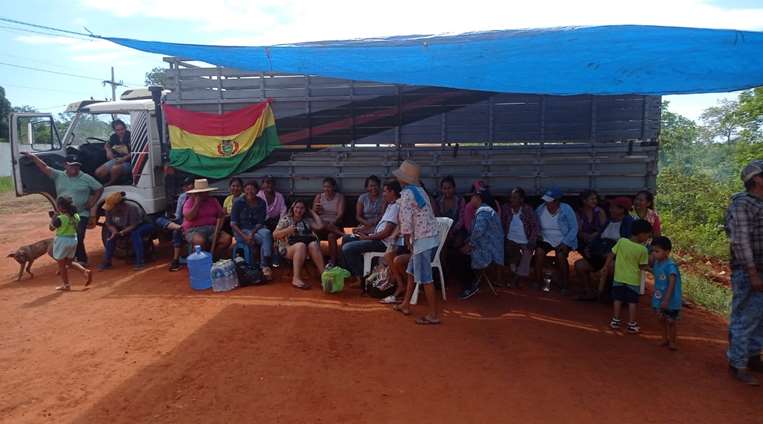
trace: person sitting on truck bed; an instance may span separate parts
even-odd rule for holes
[[[95,227],[95,220],[97,216],[95,207],[103,192],[103,187],[96,179],[80,170],[81,165],[75,157],[67,156],[64,171],[56,170],[50,167],[35,155],[27,152],[21,152],[22,155],[30,159],[44,175],[53,180],[57,197],[65,196],[71,198],[80,218],[77,228],[77,245],[75,257],[75,261],[84,266],[87,266],[88,259],[84,243],[86,231],[92,220],[92,226]]]
[[[365,179],[365,187],[367,192],[360,195],[356,203],[356,219],[360,225],[358,232],[367,234],[372,233],[384,213],[385,207],[385,203],[380,194],[380,187],[381,183],[378,177],[371,175]]]
[[[320,237],[328,241],[330,259],[333,264],[337,264],[339,253],[337,240],[345,235],[341,227],[341,222],[345,209],[345,200],[343,195],[336,191],[336,179],[327,176],[323,181],[323,192],[316,195],[314,199],[312,210],[319,215],[323,223],[323,228],[317,233]]]
[[[568,283],[569,271],[568,256],[571,250],[577,249],[577,240],[578,226],[575,213],[571,206],[560,201],[564,193],[557,188],[550,188],[542,197],[544,203],[537,208],[536,212],[540,226],[540,234],[535,253],[535,272],[536,282],[541,282],[543,278],[545,258],[547,253],[553,250],[556,255],[556,263],[559,272],[561,289],[566,290]]]
[[[280,192],[275,191],[274,186],[274,178],[269,175],[263,178],[260,189],[257,195],[265,201],[267,206],[266,225],[271,231],[274,231],[281,217],[286,214],[287,210],[285,198]]]
[[[220,230],[225,216],[225,212],[219,202],[214,198],[209,196],[209,193],[218,189],[209,186],[206,179],[196,179],[194,183],[194,189],[187,192],[189,197],[183,207],[183,226],[186,241],[193,246],[198,245],[209,252],[217,231],[218,231],[215,250],[219,252],[226,252],[232,240],[230,235]]]
[[[110,136],[109,140],[104,146],[107,158],[107,162],[100,166],[95,171],[96,177],[108,185],[113,185],[117,183],[123,175],[129,175],[131,170],[130,165],[131,156],[130,152],[131,134],[126,128],[126,124],[121,119],[115,119],[111,125],[115,133]]]
[[[265,279],[269,281],[272,277],[272,272],[270,267],[273,248],[272,233],[265,225],[266,217],[266,203],[257,195],[258,189],[256,181],[248,181],[244,186],[244,195],[236,199],[233,204],[230,224],[235,236],[237,244],[244,244],[253,250],[258,244],[260,248],[260,265]]]

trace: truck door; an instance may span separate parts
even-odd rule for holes
[[[21,156],[21,152],[31,152],[35,154],[53,169],[63,170],[65,161],[65,149],[61,142],[61,138],[55,125],[52,114],[44,113],[13,113],[10,117],[11,128],[10,133],[12,166],[14,183],[17,196],[32,194],[41,194],[55,203],[56,192],[52,180],[39,171],[32,161],[28,158]]]

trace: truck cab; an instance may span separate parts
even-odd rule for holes
[[[164,173],[162,164],[160,138],[155,118],[156,107],[147,89],[125,91],[118,101],[95,101],[89,100],[71,103],[65,112],[72,117],[67,126],[56,122],[51,113],[13,113],[10,117],[11,128],[10,135],[14,185],[17,196],[41,194],[55,205],[56,192],[52,181],[39,171],[31,160],[22,156],[20,152],[32,152],[52,168],[62,170],[67,157],[75,156],[82,164],[81,171],[95,177],[95,170],[107,161],[104,147],[112,133],[111,123],[116,119],[123,120],[131,134],[131,144],[130,173],[113,185],[105,186],[102,200],[112,192],[125,192],[130,200],[140,206],[144,213],[150,215],[164,212],[166,204]]]

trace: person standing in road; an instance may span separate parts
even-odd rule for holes
[[[85,234],[91,218],[96,219],[96,205],[103,192],[103,186],[93,177],[81,171],[81,163],[73,157],[67,157],[64,172],[51,168],[38,157],[28,152],[21,152],[22,155],[32,160],[39,170],[45,175],[53,180],[57,197],[65,196],[71,198],[80,219],[77,225],[77,245],[75,257],[75,261],[86,267],[88,259],[84,244]],[[92,226],[96,225],[93,220]]]
[[[730,240],[732,274],[731,278],[732,296],[731,315],[729,321],[729,345],[727,356],[731,373],[738,380],[749,385],[759,386],[758,380],[749,371],[763,372],[763,362],[760,357],[763,346],[763,160],[755,160],[746,166],[740,174],[746,191],[733,195],[726,214],[726,230]]]

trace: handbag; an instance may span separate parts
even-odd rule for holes
[[[263,284],[265,281],[261,269],[257,267],[249,265],[244,258],[240,256],[234,259],[239,286],[249,286]]]
[[[305,244],[308,245],[313,242],[317,241],[317,237],[314,235],[292,235],[287,238],[287,241],[289,245],[293,245],[300,242]]]
[[[365,280],[365,290],[368,295],[375,298],[381,299],[393,294],[395,290],[394,284],[390,281],[389,270],[387,266],[380,264],[373,271]]]

